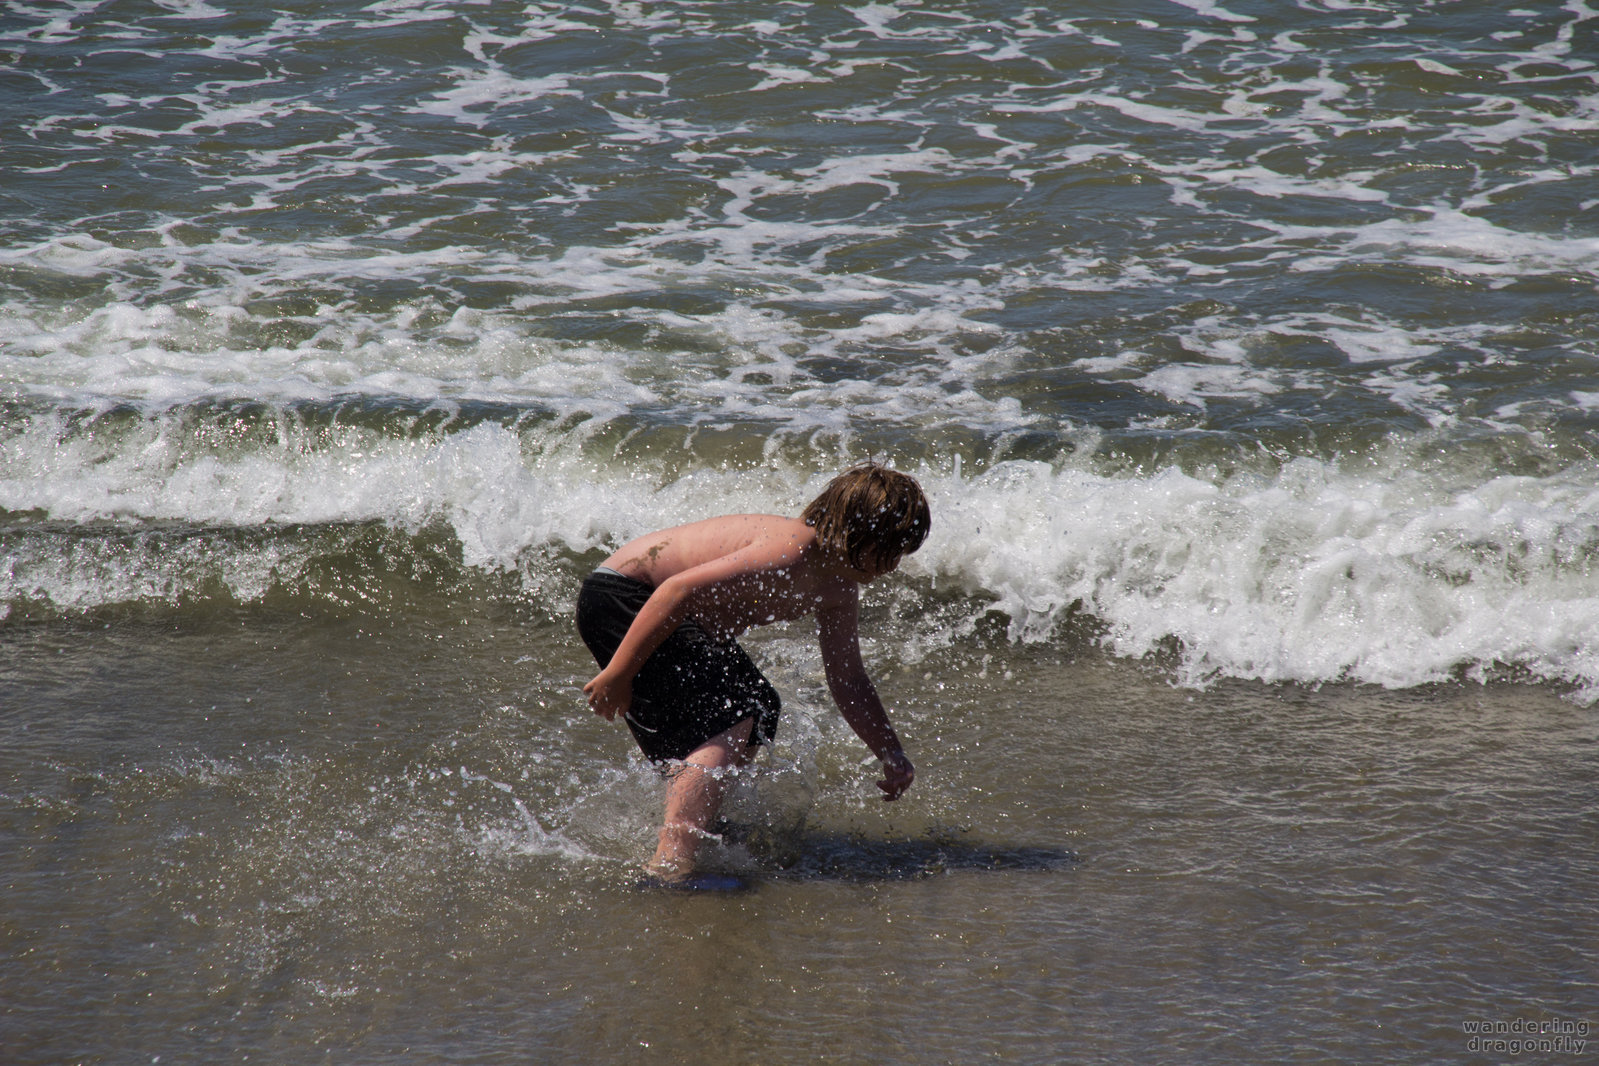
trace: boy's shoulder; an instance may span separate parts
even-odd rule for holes
[[[776,514],[764,513],[730,513],[701,520],[690,525],[711,528],[718,528],[732,526],[757,529],[800,527],[809,528],[798,518]]]
[[[747,514],[734,516],[722,529],[728,536],[727,546],[733,549],[754,548],[761,550],[773,550],[790,555],[796,551],[802,551],[817,538],[813,528],[797,518],[772,514]]]
[[[797,518],[768,514],[730,514],[694,522],[673,531],[685,565],[694,565],[734,555],[744,555],[762,559],[770,555],[772,563],[787,559],[790,563],[798,561],[815,539],[815,530]]]
[[[798,539],[807,541],[814,538],[814,530],[799,519],[775,514],[751,513],[722,515],[695,521],[665,532],[700,544],[714,554],[721,554],[760,542],[775,539]]]

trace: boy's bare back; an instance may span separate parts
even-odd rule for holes
[[[878,575],[849,567],[818,548],[816,531],[798,519],[774,515],[740,514],[713,518],[656,532],[630,542],[614,553],[603,565],[657,588],[675,578],[687,596],[689,613],[704,627],[724,638],[734,638],[752,626],[795,619],[820,610],[843,607],[856,601],[858,584]]]

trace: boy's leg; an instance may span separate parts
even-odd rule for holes
[[[754,718],[747,718],[731,728],[712,738],[690,753],[673,775],[667,790],[664,819],[655,855],[645,867],[650,874],[667,879],[680,879],[692,873],[697,846],[716,816],[727,788],[727,772],[746,763],[752,749],[749,741],[754,724]]]

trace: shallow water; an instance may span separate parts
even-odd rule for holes
[[[0,1059],[17,1064],[254,1061],[783,1061],[1564,1061],[1599,1017],[1591,941],[1599,643],[1599,48],[1594,5],[1440,0],[872,4],[282,0],[269,10],[217,0],[20,0],[0,14],[0,1004]],[[872,454],[915,473],[934,505],[930,541],[865,599],[864,648],[921,772],[903,802],[877,803],[865,752],[829,707],[804,626],[751,636],[787,707],[778,745],[736,790],[715,865],[753,880],[751,892],[705,899],[638,890],[663,786],[578,694],[592,669],[569,620],[580,575],[633,535],[727,510],[796,513],[838,468]],[[1467,1027],[1521,1023],[1567,1045],[1484,1048]]]
[[[1387,693],[1338,685],[1311,690],[1232,682],[1197,697],[1135,665],[996,644],[887,673],[904,732],[921,765],[913,801],[875,803],[859,750],[811,683],[776,672],[793,697],[779,742],[730,801],[731,830],[710,861],[754,879],[748,893],[699,897],[637,889],[635,869],[650,847],[661,786],[618,732],[583,716],[571,690],[588,668],[577,655],[525,657],[559,632],[531,617],[311,625],[249,613],[210,625],[156,624],[16,632],[4,647],[6,799],[6,1047],[11,1061],[297,1061],[325,1051],[339,1060],[685,1061],[707,1050],[719,1060],[1029,1061],[1470,1060],[1461,1023],[1476,1018],[1593,1019],[1599,974],[1588,950],[1599,729],[1590,712],[1531,687],[1469,686]],[[767,659],[803,658],[805,645],[785,635],[759,647]]]

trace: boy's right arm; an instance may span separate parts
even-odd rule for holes
[[[631,679],[608,678],[606,672],[602,672],[586,684],[583,690],[592,709],[608,721],[613,721],[618,714],[625,716],[631,704]]]
[[[722,583],[746,574],[790,563],[794,549],[780,541],[758,543],[667,577],[658,585],[634,619],[608,665],[583,688],[593,710],[610,721],[630,707],[632,682],[649,658],[690,613],[694,597]]]
[[[608,665],[583,688],[593,711],[611,721],[619,714],[625,715],[630,705],[632,682],[649,658],[691,612],[696,597],[705,595],[716,587],[739,578],[792,565],[801,549],[792,537],[768,537],[739,550],[679,572],[661,581],[634,619]]]
[[[685,618],[689,588],[675,577],[668,579],[656,588],[634,619],[608,664],[582,688],[593,711],[611,722],[618,715],[625,715],[630,707],[632,681],[650,656]]]

